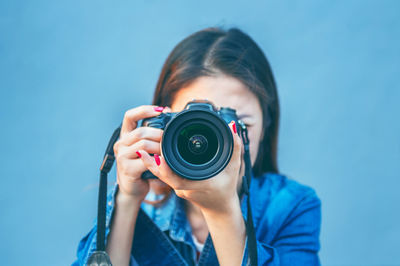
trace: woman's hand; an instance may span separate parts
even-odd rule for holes
[[[220,265],[240,265],[245,245],[246,230],[240,207],[240,203],[237,191],[244,171],[242,156],[243,151],[241,139],[237,133],[236,126],[233,121],[229,124],[234,140],[234,147],[232,156],[228,164],[223,171],[211,178],[205,180],[197,181],[186,179],[176,175],[170,168],[162,156],[155,153],[153,158],[145,150],[138,150],[142,155],[141,159],[146,167],[161,180],[173,188],[177,195],[189,201],[200,208],[213,242],[218,259]]]
[[[241,139],[237,133],[236,125],[234,121],[229,124],[234,140],[234,147],[232,156],[227,166],[217,175],[209,179],[199,181],[195,181],[183,178],[175,174],[170,168],[162,156],[159,152],[155,152],[154,158],[149,155],[148,151],[140,149],[139,152],[142,156],[141,158],[144,165],[146,167],[161,180],[173,188],[178,197],[183,198],[200,207],[200,209],[218,213],[229,212],[238,201],[237,189],[244,172],[242,165],[242,143]]]
[[[128,110],[125,114],[122,125],[119,139],[114,145],[114,151],[117,162],[117,181],[119,185],[119,190],[116,197],[114,215],[110,227],[106,250],[110,256],[113,265],[127,265],[130,263],[132,242],[134,235],[136,219],[140,208],[140,204],[149,190],[149,185],[148,181],[141,178],[142,173],[147,169],[139,158],[138,149],[144,150],[150,153],[160,153],[160,142],[162,134],[162,130],[148,127],[141,127],[137,128],[137,122],[142,119],[159,115],[164,108],[150,105],[146,105]]]
[[[163,131],[159,129],[148,127],[141,127],[137,128],[137,122],[142,119],[159,115],[165,108],[152,105],[143,105],[129,110],[125,113],[122,125],[119,139],[114,145],[114,151],[117,163],[117,182],[119,185],[119,195],[122,195],[140,202],[144,199],[149,190],[149,185],[148,181],[141,178],[142,173],[147,170],[147,168],[139,157],[141,155],[136,151],[140,150],[149,153],[160,153],[160,143]]]

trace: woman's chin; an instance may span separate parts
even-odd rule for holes
[[[171,189],[171,187],[162,181],[158,179],[152,179],[148,181],[150,182],[149,183],[151,188],[154,193],[158,195],[163,194],[164,194],[168,193]]]

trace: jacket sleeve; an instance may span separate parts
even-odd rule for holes
[[[321,217],[321,202],[313,190],[300,201],[298,205],[291,211],[284,224],[279,228],[275,237],[268,244],[262,241],[257,241],[258,265],[266,265],[270,266],[275,265],[320,265],[318,253],[320,247],[319,240]],[[246,242],[242,265],[249,265],[249,254],[246,240]],[[257,240],[261,237],[257,235]]]
[[[80,241],[78,246],[77,253],[77,260],[71,265],[76,266],[86,265],[89,257],[96,250],[97,240],[97,219],[96,219],[92,228]],[[112,218],[113,213],[115,204],[115,195],[118,189],[118,185],[115,184],[111,192],[107,197],[106,220],[106,238],[105,236],[106,242],[110,229],[110,222]]]

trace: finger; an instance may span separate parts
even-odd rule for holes
[[[120,136],[122,136],[136,128],[137,124],[137,120],[138,121],[145,118],[159,115],[162,111],[163,109],[164,108],[153,105],[143,105],[129,110],[125,112],[121,129]]]
[[[155,156],[154,162],[155,161],[158,168],[159,176],[158,174],[159,179],[171,187],[175,190],[186,189],[192,189],[192,183],[199,183],[197,182],[191,182],[179,176],[174,172],[172,170],[167,163],[162,155],[158,155],[158,164],[157,162],[157,158],[156,153]]]
[[[126,133],[120,140],[121,144],[128,146],[133,144],[141,139],[145,139],[160,142],[163,134],[163,130],[161,129],[149,127],[138,127],[140,128],[136,128],[130,132]]]
[[[147,153],[158,154],[160,153],[160,143],[158,142],[145,139],[142,139],[130,146],[120,145],[116,156],[119,158],[124,157],[122,158],[134,159],[139,158],[139,154],[136,152],[140,150],[145,150]]]
[[[141,159],[145,167],[154,175],[158,177],[160,176],[160,172],[158,166],[155,161],[154,156],[150,156],[145,150],[141,150],[137,151],[141,154],[140,160]]]
[[[170,107],[166,106],[167,107],[164,107],[163,113],[168,113],[172,112],[172,109]]]
[[[169,186],[174,189],[178,189],[183,187],[184,179],[176,175],[170,168],[162,156],[158,154],[154,154],[154,156],[150,156],[147,152],[143,150],[138,150],[142,155],[141,159],[146,167],[151,172],[156,176],[163,182]]]
[[[133,159],[134,160],[128,159],[124,159],[122,160],[117,160],[117,170],[118,168],[117,175],[117,180],[118,182],[122,182],[124,180],[132,180],[138,177],[140,173],[142,173],[148,169],[146,167],[141,160]],[[124,177],[121,180],[120,175]]]

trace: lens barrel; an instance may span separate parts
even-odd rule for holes
[[[198,180],[206,179],[214,176],[224,169],[229,162],[233,151],[233,138],[228,125],[218,114],[217,112],[204,109],[187,109],[175,115],[165,127],[162,141],[162,153],[167,163],[174,172],[187,179]]]

